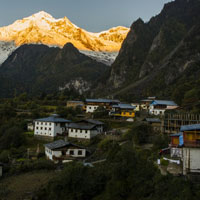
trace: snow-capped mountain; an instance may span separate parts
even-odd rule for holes
[[[109,66],[114,62],[118,54],[118,52],[114,52],[98,51],[87,51],[81,50],[80,52],[99,62],[103,63]]]
[[[8,42],[0,41],[0,65],[2,64],[13,51],[17,49],[17,47],[14,42]]]
[[[49,14],[43,11],[42,11],[29,17],[19,20],[15,21],[12,25],[0,28],[0,41],[14,41],[17,46],[24,44],[36,43],[40,43],[48,45],[64,46],[67,42],[71,42],[74,46],[80,50],[99,51],[105,51],[114,52],[119,51],[120,47],[128,32],[129,28],[119,26],[103,32],[97,33],[92,33],[78,27],[71,22],[66,17],[59,19],[55,19]]]

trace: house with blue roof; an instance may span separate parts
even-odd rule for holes
[[[59,117],[57,114],[54,114],[46,118],[37,119],[33,122],[35,123],[34,134],[36,136],[40,136],[52,138],[56,137],[58,135],[62,135],[66,133],[67,135],[68,130],[68,126],[71,121],[69,120],[64,119]]]
[[[193,124],[191,125],[185,125],[181,126],[180,131],[183,132],[183,139],[184,143],[183,150],[183,174],[185,175],[193,173],[200,173],[200,124]]]
[[[112,116],[122,118],[134,118],[135,116],[135,108],[137,107],[130,104],[120,103],[116,105],[113,105],[112,107],[112,111],[111,109],[110,116]]]
[[[164,115],[165,111],[168,110],[172,110],[178,108],[178,106],[174,101],[162,100],[153,100],[149,107],[149,114],[156,115]]]

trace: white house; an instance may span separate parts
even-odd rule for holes
[[[68,136],[73,138],[86,139],[90,139],[103,132],[103,124],[102,122],[90,119],[86,120],[82,120],[76,123],[73,123],[69,124],[69,127]]]
[[[35,122],[34,135],[37,136],[41,136],[52,137],[52,138],[60,134],[67,133],[68,129],[68,125],[71,121],[61,118],[59,118],[59,116],[55,114],[54,114],[49,117],[40,119],[36,119]]]
[[[104,124],[103,122],[97,120],[89,119],[85,119],[78,121],[79,125],[81,123],[89,125],[92,124],[92,125],[96,125],[96,127],[99,133],[102,133],[103,132]]]
[[[172,110],[178,108],[178,105],[173,101],[159,100],[155,100],[150,104],[149,109],[149,114],[156,115],[164,115],[165,111],[168,110]]]
[[[78,146],[67,141],[62,140],[58,140],[48,144],[43,145],[45,146],[45,154],[47,158],[47,159],[51,160],[55,162],[61,161],[63,162],[67,161],[71,161],[75,159],[79,159],[84,158],[86,157],[86,153],[87,153],[86,149],[83,147]]]
[[[104,107],[105,109],[110,110],[112,107],[112,105],[116,105],[121,102],[119,100],[105,99],[86,99],[85,101],[86,109],[86,113],[92,113],[100,106]]]

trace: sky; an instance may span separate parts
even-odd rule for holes
[[[142,18],[146,23],[153,16],[159,14],[163,7],[165,3],[172,1],[170,0],[0,0],[0,27],[5,26],[12,24],[15,20],[24,18],[29,16],[40,11],[44,11],[50,14],[55,18],[62,18],[65,16],[73,23],[80,27],[92,32],[97,32],[109,29],[109,28],[117,26],[123,26],[130,27],[133,22],[139,18]]]

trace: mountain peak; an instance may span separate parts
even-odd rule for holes
[[[0,41],[15,41],[16,45],[19,46],[23,44],[43,44],[51,46],[58,46],[63,47],[66,43],[71,42],[74,46],[80,50],[105,51],[114,52],[119,51],[120,47],[128,32],[130,28],[122,27],[118,27],[99,33],[92,33],[78,27],[70,21],[67,17],[56,19],[45,11],[41,11],[36,13],[31,16],[16,21],[12,24],[6,27],[0,28]]]
[[[51,19],[55,19],[52,17],[53,16],[48,13],[44,11],[40,11],[36,13],[31,16],[32,17],[38,18],[39,19],[46,18]]]

